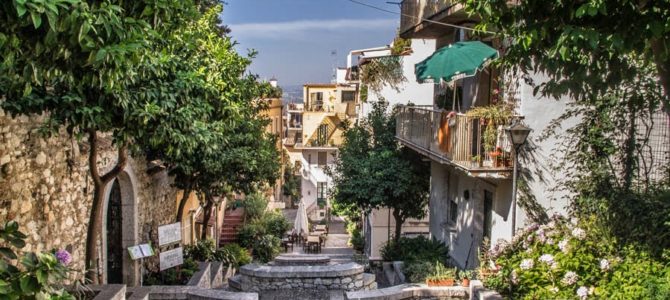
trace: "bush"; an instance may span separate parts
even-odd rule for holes
[[[60,282],[66,279],[70,270],[67,266],[71,261],[71,255],[64,250],[42,253],[35,253],[29,252],[20,257],[10,247],[20,249],[24,247],[26,235],[18,230],[19,226],[17,222],[9,221],[0,229],[0,239],[2,243],[0,247],[0,294],[2,299],[76,299],[62,288]],[[21,265],[14,265],[19,261]]]
[[[292,226],[286,218],[279,212],[273,211],[275,212],[268,212],[263,216],[262,221],[266,233],[273,235],[280,238],[284,236],[284,235]]]
[[[227,258],[226,262],[231,265],[235,268],[239,268],[240,266],[245,265],[251,263],[252,258],[248,250],[240,246],[239,244],[232,243],[224,245],[221,251],[226,254]]]
[[[357,222],[348,222],[346,226],[346,230],[350,237],[348,243],[354,250],[359,251],[364,251],[365,241],[363,234],[362,236],[362,231],[360,227]]]
[[[197,261],[189,257],[184,259],[184,263],[178,268],[174,267],[160,272],[152,272],[145,275],[144,284],[147,285],[186,285],[193,275],[195,273],[199,270]]]
[[[257,238],[258,237],[266,234],[265,228],[256,222],[248,223],[243,225],[239,230],[238,228],[237,236],[239,244],[243,247],[248,248],[252,248]]]
[[[405,263],[403,267],[403,272],[408,282],[417,283],[424,283],[427,276],[434,273],[435,269],[435,264],[428,261],[411,261]]]
[[[210,261],[214,260],[214,256],[216,248],[214,240],[208,239],[203,240],[199,240],[195,245],[186,245],[184,248],[184,253],[186,257],[189,257],[196,261]]]
[[[381,254],[384,261],[402,261],[406,262],[417,261],[425,261],[432,262],[439,261],[446,266],[449,258],[449,248],[441,242],[435,239],[430,240],[422,235],[414,238],[401,237],[397,241],[392,240],[382,247]]]
[[[245,198],[244,203],[246,218],[251,220],[260,218],[264,214],[267,209],[268,202],[266,198],[260,193],[254,193],[249,195]]]
[[[670,267],[667,249],[665,259],[654,259],[648,252],[637,249],[631,246],[619,247],[617,240],[610,237],[607,230],[596,225],[594,219],[569,222],[561,217],[555,217],[546,225],[534,225],[517,235],[511,243],[500,242],[489,252],[493,263],[483,261],[484,265],[496,265],[499,270],[494,276],[485,277],[484,286],[495,289],[507,296],[516,299],[577,299],[581,298],[620,299],[670,299],[670,288],[668,284],[670,277]]]
[[[266,263],[274,259],[280,252],[280,248],[281,240],[275,236],[267,234],[261,237],[255,241],[253,248],[253,254],[256,259],[263,263]]]

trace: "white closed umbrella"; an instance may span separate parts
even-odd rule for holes
[[[303,233],[309,234],[308,221],[306,210],[305,206],[303,201],[301,201],[298,208],[294,225],[295,232],[299,234],[305,232]]]

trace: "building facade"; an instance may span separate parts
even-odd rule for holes
[[[323,220],[326,216],[329,208],[328,191],[332,184],[332,179],[325,173],[326,168],[334,165],[338,152],[338,147],[342,142],[342,135],[345,127],[355,123],[358,111],[358,91],[355,85],[336,83],[330,84],[304,84],[303,89],[303,104],[287,104],[285,118],[286,122],[285,137],[282,142],[292,164],[297,167],[297,176],[301,176],[301,198],[307,209],[308,217],[314,221]]]
[[[550,122],[564,112],[567,99],[549,100],[533,96],[532,89],[525,81],[502,74],[494,67],[486,67],[475,76],[455,81],[454,85],[436,84],[430,107],[403,106],[397,118],[397,139],[431,162],[430,213],[430,235],[448,245],[452,262],[460,268],[472,268],[478,265],[477,254],[484,240],[511,239],[514,230],[522,227],[540,214],[564,213],[566,203],[561,194],[553,193],[556,182],[560,182],[561,172],[552,172],[551,165],[560,158],[556,151],[560,141],[553,139],[541,140],[537,138]],[[406,0],[402,3],[400,36],[404,38],[434,40],[436,50],[455,42],[471,39],[470,31],[425,20],[469,27],[477,23],[477,19],[465,13],[461,4],[454,4],[450,1],[432,1]],[[492,124],[490,120],[467,114],[474,109],[486,108],[508,106],[513,117],[508,122],[519,121],[534,130],[519,161],[521,172],[520,180],[527,188],[520,197],[525,197],[524,202],[533,204],[517,207],[516,228],[512,228],[512,168],[515,163],[510,143],[503,129],[510,124]],[[501,49],[501,45],[495,40],[481,40],[496,49]],[[569,129],[575,120],[567,120],[562,126]],[[535,74],[531,79],[537,83],[544,79]]]

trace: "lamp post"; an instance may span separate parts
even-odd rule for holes
[[[531,130],[531,129],[517,121],[512,125],[504,129],[505,130],[509,139],[513,143],[514,158],[513,177],[513,181],[512,208],[512,237],[514,237],[516,229],[517,186],[517,176],[518,154],[520,149],[526,142],[526,140]]]

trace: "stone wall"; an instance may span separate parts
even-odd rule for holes
[[[354,291],[376,289],[375,275],[363,273],[363,267],[354,263],[341,264],[324,266],[280,266],[258,265],[254,264],[246,265],[240,268],[240,275],[234,277],[229,280],[230,287],[238,290],[256,292],[262,291],[285,290],[333,290]]]
[[[11,220],[19,222],[21,231],[28,235],[25,251],[48,251],[52,249],[68,249],[73,255],[73,269],[84,270],[85,242],[93,191],[93,184],[90,178],[87,157],[89,146],[85,139],[77,140],[61,129],[58,135],[46,138],[39,130],[44,116],[18,116],[13,118],[0,109],[0,192],[0,222]],[[123,200],[123,218],[130,216],[132,220],[123,220],[123,229],[129,231],[124,237],[124,244],[151,241],[157,245],[157,226],[172,222],[176,210],[175,189],[171,187],[171,179],[164,171],[149,176],[146,171],[146,161],[141,156],[130,159],[123,175],[127,182],[122,182],[122,190],[129,191]],[[100,134],[99,166],[102,171],[110,169],[116,160],[116,152],[109,139]],[[148,261],[151,266],[156,259]]]

